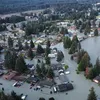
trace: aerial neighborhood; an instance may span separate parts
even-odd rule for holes
[[[6,14],[0,15],[0,100],[63,100],[92,100],[100,100],[100,3],[88,4],[87,2],[86,4],[72,3],[73,4],[67,3],[69,4],[58,4],[48,8],[23,12],[10,14]]]

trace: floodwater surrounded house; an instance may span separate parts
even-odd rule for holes
[[[68,91],[73,89],[73,85],[70,83],[66,83],[68,84],[61,84],[57,85],[57,88],[58,92],[63,92]]]
[[[62,84],[65,84],[69,82],[68,77],[67,79],[66,75],[62,74],[63,75],[59,75],[59,78]]]
[[[19,73],[15,71],[11,71],[7,73],[8,74],[3,75],[3,78],[7,80],[10,80],[14,78],[14,77]]]
[[[100,84],[100,76],[96,76],[93,80],[95,83]]]

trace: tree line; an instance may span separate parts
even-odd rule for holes
[[[14,15],[10,16],[12,17],[0,18],[0,24],[5,23],[15,23],[23,21],[25,21],[25,17],[21,16]]]

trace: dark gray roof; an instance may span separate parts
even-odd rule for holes
[[[54,84],[54,82],[49,80],[43,80],[45,81],[40,81],[39,84],[41,86],[47,86],[52,87]]]
[[[100,76],[96,76],[94,79],[99,81],[100,83]]]
[[[53,70],[58,70],[56,69],[62,68],[62,64],[51,64],[51,66]]]
[[[68,84],[61,84],[57,86],[58,91],[60,92],[69,91],[67,90],[72,90],[73,89],[73,85],[70,83],[66,83]]]
[[[38,82],[40,80],[36,77],[30,77],[26,79],[28,80],[26,81],[31,82]]]
[[[59,75],[59,79],[60,79],[62,83],[68,83],[69,81],[66,75]]]

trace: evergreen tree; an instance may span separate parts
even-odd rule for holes
[[[9,69],[13,69],[14,70],[15,69],[15,65],[17,57],[16,53],[13,51],[14,52],[6,51],[5,56],[4,66]]]
[[[44,63],[42,62],[41,66],[42,74],[44,77],[46,76],[47,72],[47,70]]]
[[[77,36],[75,35],[72,40],[72,44],[74,42],[78,43],[79,42]]]
[[[80,31],[83,31],[85,29],[86,25],[86,23],[82,23],[82,25],[80,29]]]
[[[77,48],[77,42],[75,40],[74,43],[73,41],[69,51],[69,54],[72,54],[76,52]]]
[[[48,38],[46,45],[48,47],[52,46],[51,45],[50,40]]]
[[[64,37],[63,41],[63,45],[65,49],[70,48],[72,42],[71,41],[69,37]]]
[[[46,46],[45,52],[45,56],[49,56],[47,55],[51,53],[50,47]]]
[[[45,100],[45,98],[41,98],[43,97],[39,98],[39,100]]]
[[[50,100],[56,100],[52,97],[50,98],[48,99]]]
[[[10,67],[11,61],[10,63],[11,55],[10,51],[6,51],[5,55],[4,66],[9,69],[10,69],[11,65]]]
[[[78,52],[77,61],[78,59],[77,63],[79,64],[83,56],[86,52],[84,50],[80,50],[82,51]]]
[[[51,64],[50,58],[47,56],[46,55],[45,60],[46,64],[49,65]]]
[[[13,41],[11,37],[8,37],[8,44],[9,48],[13,47]]]
[[[94,34],[96,36],[98,36],[98,31],[99,30],[95,29]]]
[[[3,91],[1,92],[0,93],[0,100],[7,100],[7,96],[5,95]]]
[[[83,57],[82,58],[82,59],[79,64],[78,66],[78,70],[81,71],[85,71],[86,69],[86,67],[88,67],[90,63],[90,58],[86,52]]]
[[[30,42],[30,47],[32,48],[36,47],[35,46],[32,40]]]
[[[16,28],[16,24],[14,22],[13,27]]]
[[[96,23],[94,18],[92,25],[93,23],[93,27],[96,27]]]
[[[78,49],[80,53],[81,47],[81,43],[79,41],[78,45]]]
[[[39,45],[38,44],[37,49],[36,53],[38,54],[40,54],[44,53],[44,50],[41,45]]]
[[[39,65],[37,63],[36,67],[36,71],[39,77],[42,77],[42,73],[41,75],[42,71]]]
[[[17,55],[15,51],[12,51],[12,57],[11,61],[12,59],[11,63],[12,65],[11,69],[13,69],[14,71],[15,67],[17,58]]]
[[[68,29],[65,29],[64,33],[67,34],[69,34]]]
[[[99,74],[100,72],[100,63],[99,56],[96,61],[95,67],[97,70],[97,74]]]
[[[87,35],[89,33],[90,33],[91,28],[87,23],[86,26],[84,34]]]
[[[87,77],[92,80],[94,78],[98,75],[98,71],[95,67],[93,68],[89,71],[89,73]]]
[[[31,49],[30,47],[27,54],[27,56],[32,60],[33,59],[35,55],[34,55],[32,50]]]
[[[58,51],[57,54],[57,62],[61,62],[64,57],[63,53],[60,51]]]
[[[11,93],[12,98],[13,97],[16,98],[16,94],[13,90]]]
[[[90,94],[88,95],[88,99],[86,100],[97,100],[97,99],[93,86],[90,90]]]
[[[25,44],[25,48],[24,46],[25,50],[29,49],[28,43],[26,41]]]
[[[64,35],[65,33],[64,32],[64,28],[62,26],[60,33]]]
[[[50,68],[48,68],[48,70],[47,77],[53,79],[54,75],[54,73],[52,69]]]
[[[18,43],[19,50],[22,50],[23,48],[23,46],[20,40],[19,38]]]
[[[24,73],[27,69],[27,67],[23,57],[20,55],[19,56],[16,61],[15,70],[20,73]]]

